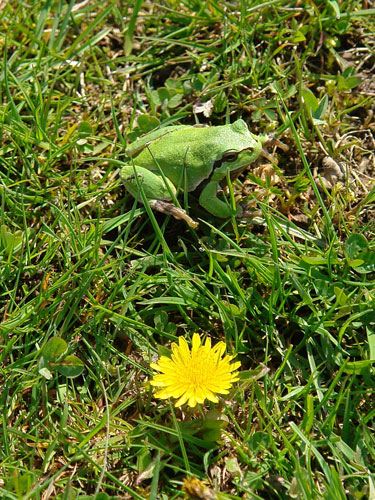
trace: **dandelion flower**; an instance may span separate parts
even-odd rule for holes
[[[227,355],[223,356],[226,346],[224,342],[220,342],[211,348],[211,339],[207,338],[203,345],[199,336],[196,332],[192,339],[192,347],[190,351],[187,341],[183,337],[179,337],[179,344],[172,343],[172,357],[161,356],[157,363],[151,363],[151,367],[161,373],[156,374],[150,384],[161,389],[155,393],[155,397],[162,399],[173,398],[178,399],[174,406],[180,407],[187,402],[190,407],[195,407],[197,403],[202,404],[205,399],[217,403],[218,399],[214,394],[228,394],[233,382],[239,379],[236,369],[240,367],[240,362],[230,363],[234,356]]]

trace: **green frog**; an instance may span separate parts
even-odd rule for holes
[[[200,188],[199,203],[208,213],[221,218],[229,218],[234,214],[229,202],[217,196],[226,183],[228,169],[231,181],[235,179],[244,169],[255,162],[261,154],[263,146],[267,139],[265,136],[258,136],[250,132],[245,122],[240,119],[231,124],[220,126],[168,126],[147,134],[129,146],[126,150],[130,160],[121,170],[121,177],[127,190],[138,200],[143,201],[141,189],[151,208],[184,220],[193,228],[198,224],[183,209],[174,205],[179,190],[195,191]],[[243,208],[237,207],[236,216],[241,216]]]

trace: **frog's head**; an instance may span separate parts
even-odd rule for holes
[[[262,152],[262,147],[267,138],[257,136],[251,133],[243,120],[240,119],[229,125],[221,127],[217,127],[218,131],[218,142],[222,148],[218,152],[214,166],[211,180],[221,181],[225,179],[228,168],[230,172],[230,178],[233,180],[247,167],[258,159]]]

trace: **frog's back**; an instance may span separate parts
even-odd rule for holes
[[[145,147],[137,156],[136,161],[137,165],[156,171],[161,168],[166,176],[172,181],[175,186],[187,186],[188,191],[194,190],[203,181],[208,178],[212,170],[214,162],[218,156],[221,148],[220,143],[220,135],[218,134],[217,127],[207,127],[184,126],[177,127],[167,133],[155,138],[149,148]],[[184,174],[186,177],[184,181]]]
[[[193,126],[185,125],[176,125],[174,126],[169,126],[158,129],[150,132],[144,135],[138,139],[133,143],[128,145],[126,152],[128,156],[133,157],[143,150],[147,145],[151,144],[164,136],[168,136],[172,132],[178,130],[182,130],[187,128],[191,128]]]

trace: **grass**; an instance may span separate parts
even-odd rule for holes
[[[375,347],[374,142],[374,88],[373,83],[375,11],[366,1],[300,3],[281,0],[266,2],[83,2],[52,1],[20,3],[9,0],[0,11],[1,77],[0,144],[0,384],[0,492],[3,499],[174,499],[186,497],[212,499],[375,499],[374,374]],[[126,158],[126,144],[160,124],[222,124],[242,117],[255,134],[273,134],[288,147],[270,147],[279,164],[261,163],[243,174],[232,186],[234,199],[248,203],[256,218],[252,221],[219,221],[199,208],[194,194],[189,193],[190,214],[200,221],[198,230],[137,204],[123,189],[118,173]],[[241,360],[241,379],[222,402],[190,412],[152,397],[150,362],[182,334],[189,340],[194,332],[227,342],[227,350]]]

